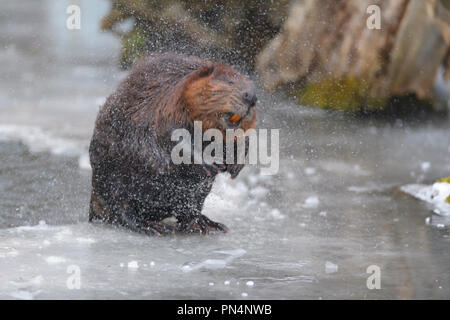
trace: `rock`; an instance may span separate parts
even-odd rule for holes
[[[109,30],[122,37],[123,47],[121,61],[122,67],[128,67],[141,56],[156,51],[172,51],[227,60],[232,63],[252,68],[256,56],[269,40],[277,34],[286,16],[290,0],[281,0],[277,1],[265,0],[244,1],[232,0],[220,2],[197,0],[190,1],[186,0],[155,1],[149,0],[112,0],[112,6],[108,15],[103,18],[101,25],[103,30]],[[134,19],[132,30],[125,32],[118,31],[120,24],[128,19]]]
[[[449,59],[450,41],[449,37],[450,19],[446,19],[450,10],[441,4],[445,0],[400,0],[396,1],[382,0],[358,0],[334,1],[296,0],[291,7],[288,17],[284,23],[281,31],[263,50],[257,58],[257,68],[261,82],[266,89],[271,90],[283,89],[304,104],[349,111],[364,109],[375,110],[420,102],[421,106],[437,105],[433,95],[433,84],[439,67],[442,63],[446,69],[445,78],[449,78]],[[369,29],[366,23],[371,14],[366,11],[369,5],[379,5],[381,20],[381,29]]]

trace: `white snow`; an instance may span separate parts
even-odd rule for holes
[[[247,252],[246,250],[239,248],[240,249],[224,250],[216,250],[213,252],[227,255],[229,256],[225,259],[228,262],[230,262],[237,258],[238,258],[246,254]]]
[[[411,195],[421,200],[428,202],[434,206],[434,213],[445,216],[450,216],[450,204],[445,201],[448,196],[450,196],[450,184],[443,182],[437,182],[432,185],[415,184],[411,184],[400,187],[402,191]]]
[[[318,197],[316,196],[309,196],[305,201],[303,205],[304,208],[316,208],[319,204],[320,202]]]
[[[41,290],[35,291],[37,292],[32,292],[24,290],[16,290],[10,294],[10,296],[17,299],[28,300],[33,300],[35,296],[41,292]]]
[[[16,257],[19,253],[15,248],[9,247],[0,247],[0,258],[11,257]]]
[[[429,170],[431,165],[430,162],[423,162],[421,165],[422,172],[423,171],[425,172]]]
[[[207,259],[199,263],[190,265],[191,264],[187,264],[183,266],[182,265],[182,270],[186,272],[187,272],[200,269],[205,269],[209,270],[220,269],[224,268],[227,264],[227,260],[217,259]]]
[[[16,230],[20,232],[21,231],[25,231],[42,230],[46,230],[48,227],[45,221],[44,220],[40,220],[42,221],[39,221],[38,225],[32,226],[21,226],[16,228]]]
[[[53,265],[62,263],[66,262],[66,259],[64,257],[54,256],[50,256],[45,259],[46,261],[49,265]]]
[[[133,261],[128,262],[128,268],[133,269],[138,269],[139,267],[139,266],[138,262],[133,260]]]
[[[261,198],[267,195],[269,191],[268,189],[261,186],[258,186],[252,189],[251,188],[250,194],[255,197],[257,198]]]
[[[228,256],[223,259],[209,258],[197,263],[195,262],[187,262],[181,266],[181,270],[185,272],[190,272],[196,270],[209,270],[222,269],[224,268],[237,258],[242,256],[247,252],[242,249],[235,249],[233,250],[215,250],[214,253]]]
[[[248,281],[247,280],[246,285],[250,287],[254,286],[254,282],[252,281]]]
[[[89,158],[89,154],[87,153],[82,153],[84,154],[80,155],[78,162],[80,169],[89,170],[91,170],[90,160]]]
[[[338,270],[338,265],[333,263],[334,262],[326,261],[325,266],[325,271],[327,274],[336,273]]]
[[[90,238],[81,237],[77,237],[76,240],[78,243],[83,244],[91,244],[97,242],[94,239]]]
[[[249,190],[245,183],[238,181],[231,181],[228,175],[223,174],[219,174],[216,179],[211,192],[205,200],[204,209],[207,212],[217,212],[219,208],[220,211],[235,212],[241,212],[238,210],[240,207],[240,203],[246,200],[248,195]]]
[[[61,155],[59,154],[78,155],[82,153],[83,147],[80,141],[68,138],[62,138],[52,132],[46,131],[36,126],[32,126],[9,124],[0,124],[0,140],[18,140],[27,146],[33,152],[49,151],[54,154]]]

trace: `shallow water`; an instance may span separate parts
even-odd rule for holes
[[[107,8],[107,1],[82,1],[83,18],[81,31],[65,30],[65,1],[31,2],[27,3],[10,1],[0,5],[0,233],[0,299],[88,298],[166,298],[299,299],[450,298],[450,256],[449,219],[432,214],[432,207],[401,192],[398,187],[412,183],[429,183],[450,173],[450,122],[446,119],[411,124],[400,120],[389,121],[358,119],[299,106],[281,97],[260,93],[260,128],[280,128],[280,172],[273,176],[261,176],[258,168],[247,167],[234,182],[226,174],[219,176],[205,207],[206,215],[227,225],[231,229],[227,235],[148,237],[121,229],[86,222],[91,179],[85,156],[98,107],[124,74],[115,67],[118,40],[97,30],[98,21]],[[372,265],[379,266],[381,271],[381,289],[368,290],[366,269]],[[80,290],[68,288],[70,265],[80,269]]]

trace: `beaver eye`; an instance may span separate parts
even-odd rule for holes
[[[233,86],[234,84],[234,82],[233,81],[229,81],[228,84],[229,86]]]

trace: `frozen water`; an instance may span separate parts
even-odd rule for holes
[[[133,260],[133,261],[128,262],[128,268],[131,269],[138,269],[139,267],[139,266],[138,262]]]
[[[230,229],[230,233],[204,236],[149,237],[118,228],[87,222],[90,187],[90,175],[87,151],[98,108],[125,74],[116,67],[119,40],[110,35],[98,32],[99,21],[109,5],[104,1],[84,1],[87,22],[79,33],[66,31],[64,15],[46,13],[65,12],[65,3],[60,1],[4,1],[0,13],[0,175],[0,299],[84,299],[88,298],[141,299],[187,298],[238,299],[308,298],[313,299],[342,298],[448,299],[450,295],[449,218],[433,214],[434,205],[410,197],[399,190],[401,185],[422,184],[429,187],[437,178],[447,176],[450,169],[449,120],[414,124],[358,119],[299,106],[280,97],[259,93],[259,126],[263,128],[280,128],[280,172],[274,176],[262,176],[256,167],[245,168],[237,179],[231,181],[226,174],[219,175],[205,206],[204,213],[212,219],[225,223]],[[367,268],[370,264],[379,266],[382,272],[382,290],[366,290]],[[67,286],[77,274],[79,269],[80,289]],[[25,26],[26,32],[10,26]]]
[[[64,257],[50,256],[46,258],[45,261],[50,265],[58,264],[66,262],[66,259]]]

